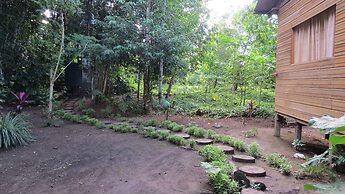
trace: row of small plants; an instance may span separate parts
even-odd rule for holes
[[[174,135],[164,131],[160,131],[155,128],[156,122],[153,120],[149,120],[145,122],[140,122],[138,128],[132,127],[125,123],[123,124],[118,124],[106,125],[102,122],[95,118],[92,118],[86,115],[78,116],[80,115],[74,115],[70,113],[62,111],[56,111],[56,115],[66,120],[78,123],[82,123],[90,125],[100,129],[107,128],[111,129],[115,132],[124,133],[139,133],[145,137],[162,140],[165,140],[173,144],[180,146],[188,146],[194,150],[196,143],[193,139],[187,140],[180,136]]]
[[[199,150],[199,154],[203,157],[205,162],[202,162],[201,165],[206,169],[208,176],[210,185],[212,186],[214,192],[218,194],[235,193],[239,193],[240,189],[238,183],[234,180],[233,180],[231,175],[234,169],[234,165],[231,163],[229,163],[225,154],[223,151],[216,147],[211,145],[207,145]]]
[[[212,130],[206,130],[200,127],[195,126],[191,126],[186,128],[187,133],[192,136],[199,138],[205,137],[207,134],[207,138],[212,139],[216,143],[222,143],[233,147],[237,150],[247,153],[255,158],[261,158],[262,156],[264,160],[266,160],[269,165],[278,169],[284,175],[290,175],[292,166],[288,159],[281,155],[276,153],[270,154],[264,157],[263,157],[262,152],[260,145],[255,142],[248,145],[247,143],[240,139],[233,137],[229,135],[219,134]],[[164,127],[168,129],[173,130],[174,126],[178,126],[181,128],[181,132],[184,128],[184,126],[168,120],[163,121],[160,127]],[[257,134],[257,129],[253,129],[248,136],[252,137]]]

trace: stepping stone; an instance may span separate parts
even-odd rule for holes
[[[266,171],[262,167],[254,166],[243,166],[238,169],[247,175],[247,176],[252,177],[265,177],[266,175]]]
[[[224,145],[215,145],[216,147],[224,151],[225,154],[234,154],[234,148],[230,146]]]
[[[73,110],[75,108],[71,107],[64,107],[64,110]]]
[[[200,138],[202,139],[197,139],[195,140],[197,144],[202,145],[206,145],[214,143],[213,142],[213,140],[204,138]]]
[[[74,111],[72,110],[65,110],[67,109],[63,110],[66,112],[70,112],[70,113]]]
[[[244,189],[241,191],[241,194],[264,194],[264,192],[263,191],[259,191],[254,189],[248,188]]]
[[[105,120],[102,122],[107,125],[113,124],[114,122],[115,121]]]
[[[189,139],[190,137],[190,135],[185,133],[177,133],[174,135],[182,137],[185,139]]]
[[[156,131],[159,132],[166,132],[170,133],[172,131],[165,129],[160,129]]]
[[[232,160],[236,162],[249,163],[255,163],[255,158],[251,156],[245,155],[233,155],[232,158]]]

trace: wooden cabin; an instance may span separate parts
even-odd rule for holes
[[[278,17],[278,37],[277,54],[276,77],[276,96],[275,100],[276,122],[276,130],[275,135],[280,137],[280,124],[286,117],[293,118],[296,122],[296,138],[300,140],[301,136],[302,125],[306,125],[311,117],[320,117],[326,115],[337,117],[343,116],[345,112],[345,0],[259,0],[254,11],[259,14],[266,14],[271,15],[276,14]]]

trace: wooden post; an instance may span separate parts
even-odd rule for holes
[[[275,115],[275,132],[274,136],[279,137],[280,137],[281,126],[283,119],[283,117],[277,113]]]
[[[302,124],[298,123],[296,123],[295,128],[295,140],[301,140],[302,136]]]

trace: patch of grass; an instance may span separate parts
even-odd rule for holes
[[[209,139],[213,139],[214,137],[215,134],[216,136],[216,132],[212,130],[207,130],[207,136]]]
[[[15,116],[10,113],[5,114],[7,115],[1,116],[0,117],[0,148],[6,148],[25,145],[33,141],[34,140],[31,134],[31,133],[30,129],[31,125],[22,115],[17,115]]]
[[[151,119],[147,121],[142,124],[146,127],[151,126],[154,126],[152,127],[156,126],[156,121],[153,119]]]
[[[167,139],[170,134],[169,132],[163,131],[158,131],[158,137],[159,135],[158,139],[161,140],[167,140]]]
[[[296,177],[297,178],[299,179],[310,178],[325,181],[333,181],[336,179],[336,175],[330,168],[330,167],[323,163],[320,163],[316,165],[312,165],[302,166],[302,168],[297,172]]]
[[[188,145],[189,145],[191,149],[194,149],[196,145],[196,141],[193,139],[188,139],[190,140],[186,140],[188,141]]]
[[[242,152],[246,151],[247,148],[247,144],[243,141],[239,139],[234,138],[233,146],[236,150],[240,151],[244,151]]]
[[[249,130],[244,132],[244,136],[247,138],[249,138],[254,137],[258,135],[258,131],[257,128],[253,128]]]
[[[143,136],[145,137],[152,138],[154,139],[159,138],[159,134],[156,129],[155,127],[150,126],[148,127],[144,127],[142,131]]]
[[[169,135],[167,138],[168,141],[173,144],[180,146],[186,145],[187,143],[187,142],[183,137],[175,135]]]
[[[107,128],[106,127],[106,126],[103,122],[99,121],[95,124],[95,126],[96,128],[101,129]]]
[[[92,108],[87,108],[82,110],[82,114],[85,115],[92,117],[95,116],[95,112],[96,113],[94,109]]]
[[[265,159],[268,163],[270,165],[274,167],[279,169],[280,172],[284,175],[290,175],[291,173],[291,168],[292,168],[291,164],[289,160],[283,156],[277,153],[273,153],[266,156]]]
[[[237,193],[239,192],[239,187],[237,182],[231,179],[229,175],[225,173],[217,172],[219,173],[208,173],[209,179],[209,181],[213,188],[214,193],[218,194]]]
[[[260,146],[260,145],[255,142],[254,142],[250,144],[249,144],[246,149],[246,151],[247,153],[255,158],[260,158],[262,156],[262,152]]]
[[[168,128],[168,126],[173,122],[169,120],[165,120],[162,122],[161,123],[159,126],[160,127],[169,129]]]
[[[197,137],[199,138],[204,137],[205,133],[205,130],[203,128],[192,126],[193,127],[188,127],[187,130],[188,134],[192,136]]]
[[[127,133],[131,131],[131,128],[128,124],[124,123],[122,124],[113,124],[109,126],[111,127],[108,127],[114,131],[114,132]]]
[[[113,110],[112,106],[108,105],[103,109],[101,109],[101,114],[105,116],[106,117],[108,117],[112,115]]]
[[[199,150],[199,154],[204,158],[206,162],[221,161],[223,162],[226,161],[226,156],[224,152],[220,149],[212,145],[206,145],[201,149]]]

